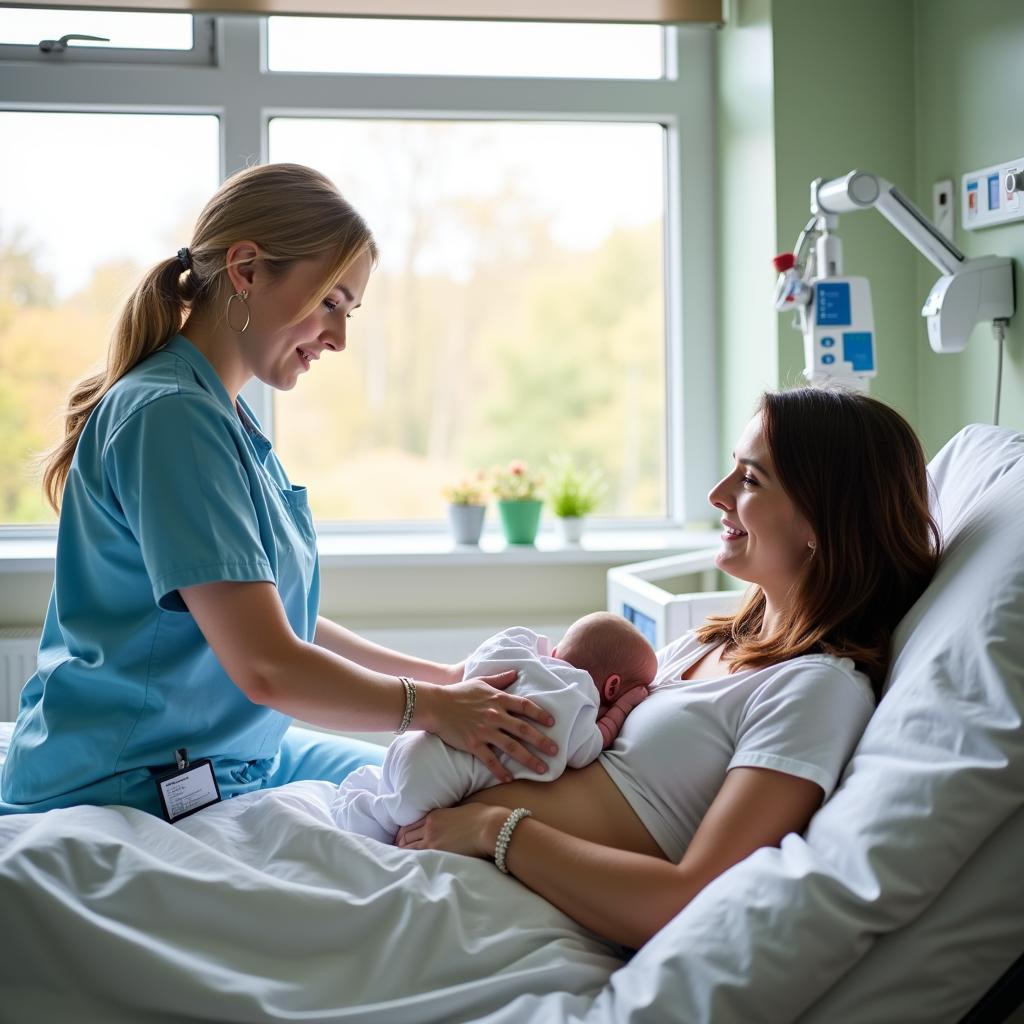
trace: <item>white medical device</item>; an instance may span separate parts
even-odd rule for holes
[[[943,274],[934,285],[921,311],[927,319],[929,343],[934,351],[944,353],[962,351],[975,324],[982,320],[1005,322],[1014,314],[1012,259],[992,256],[969,259],[889,182],[873,174],[856,170],[827,182],[820,178],[811,183],[811,218],[799,236],[793,253],[782,253],[773,260],[779,273],[774,302],[779,312],[794,311],[804,339],[806,377],[812,382],[834,379],[863,390],[876,372],[874,323],[868,279],[843,276],[841,239],[835,234],[839,214],[874,207]]]
[[[738,590],[720,591],[703,590],[703,586],[713,586],[716,578],[715,557],[721,548],[716,547],[610,568],[607,574],[607,609],[633,623],[655,648],[660,648],[684,633],[701,625],[709,615],[734,613],[743,595]],[[691,593],[675,594],[657,585],[657,581],[701,573],[700,589]]]

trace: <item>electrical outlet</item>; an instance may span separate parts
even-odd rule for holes
[[[953,214],[954,198],[954,183],[950,178],[933,183],[933,222],[943,235],[952,241],[954,230],[954,218]]]

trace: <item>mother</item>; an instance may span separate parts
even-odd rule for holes
[[[722,512],[722,545],[715,562],[724,572],[753,584],[738,614],[715,618],[660,651],[658,679],[650,697],[629,716],[614,746],[586,769],[567,773],[553,783],[514,782],[479,793],[461,807],[436,811],[398,833],[399,846],[495,857],[500,866],[592,931],[631,948],[639,948],[713,879],[755,850],[802,831],[833,788],[878,698],[888,668],[892,630],[932,578],[939,556],[939,532],[930,514],[924,454],[911,428],[897,412],[871,397],[836,389],[802,388],[766,395],[736,445],[733,470],[710,491],[709,501]]]

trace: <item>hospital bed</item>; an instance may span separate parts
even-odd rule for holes
[[[895,633],[895,657],[885,694],[835,792],[803,834],[757,852],[719,877],[635,955],[601,941],[486,862],[442,853],[412,853],[336,831],[327,810],[332,786],[306,782],[225,802],[172,825],[131,809],[82,807],[0,819],[0,1020],[102,1022],[266,1021],[469,1022],[484,1024],[657,1024],[664,1022],[851,1024],[999,1021],[1020,1000],[1020,976],[1011,970],[1024,948],[1024,482],[1024,434],[978,426],[960,432],[931,463],[946,550],[938,575]],[[657,600],[699,615],[699,598]]]

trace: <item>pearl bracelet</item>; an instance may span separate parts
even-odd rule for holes
[[[503,873],[508,874],[509,872],[506,862],[507,851],[513,831],[523,818],[532,816],[532,812],[528,809],[520,807],[512,811],[499,830],[495,846],[494,857],[495,866]]]
[[[416,705],[416,687],[412,680],[408,677],[400,676],[399,680],[403,685],[405,692],[405,707],[400,725],[395,734],[400,735],[406,732],[412,720]]]

